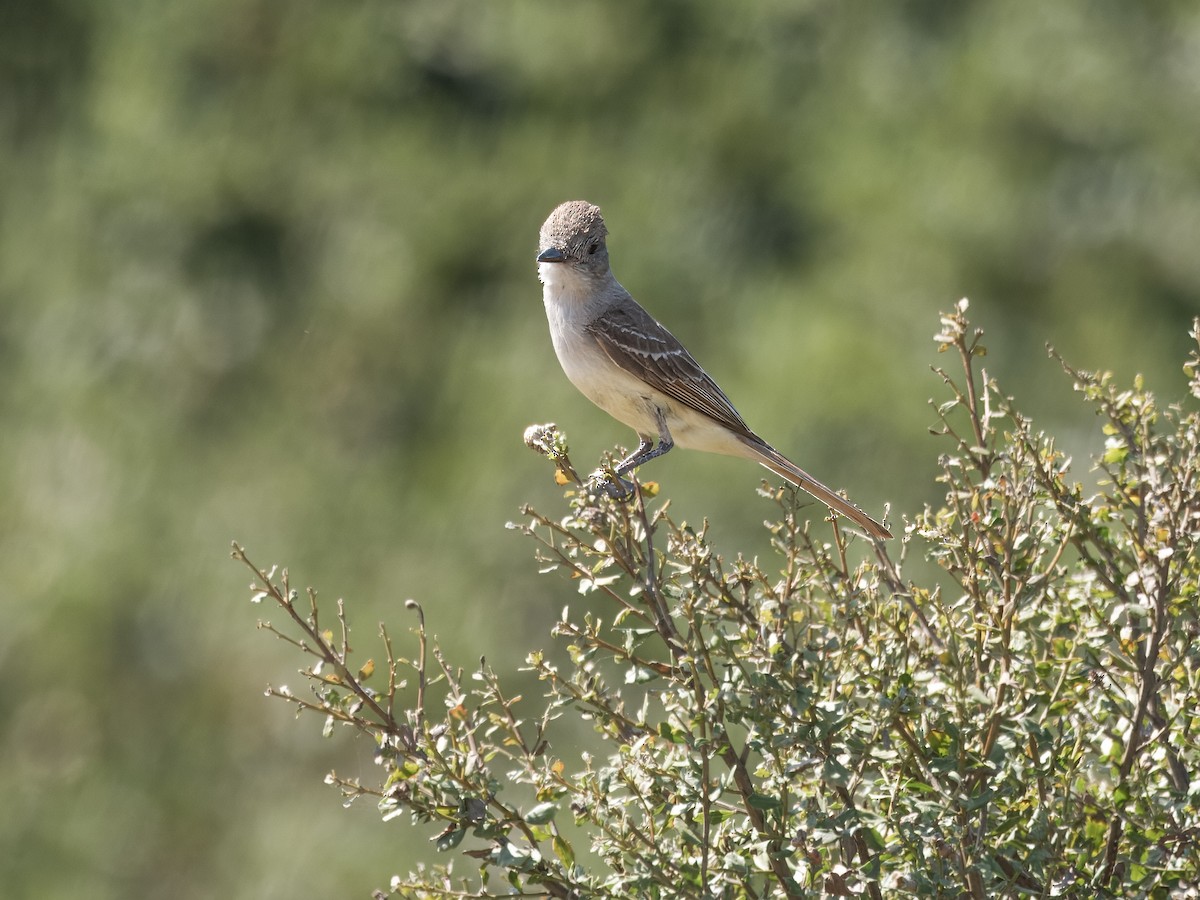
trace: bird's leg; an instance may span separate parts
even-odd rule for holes
[[[651,437],[639,433],[639,446],[616,465],[612,473],[616,480],[616,484],[610,479],[605,486],[607,492],[616,499],[627,500],[633,495],[633,485],[621,477],[626,473],[643,464],[667,453],[675,446],[667,426],[663,412],[661,409],[655,411],[659,433],[657,447]]]
[[[653,439],[639,434],[639,444],[636,449],[617,464],[610,474],[599,470],[593,477],[598,481],[603,480],[605,490],[610,496],[619,501],[624,501],[633,497],[634,485],[620,477],[646,459],[651,458],[654,451]]]
[[[658,445],[654,446],[651,440],[643,437],[637,449],[618,464],[614,469],[614,473],[618,478],[649,461],[665,454],[673,448],[674,444],[669,435],[660,439]]]
[[[655,408],[655,417],[658,430],[658,445],[654,447],[652,438],[639,433],[640,442],[638,448],[618,464],[614,473],[619,476],[649,461],[665,454],[675,446],[666,422],[664,411],[660,408]]]

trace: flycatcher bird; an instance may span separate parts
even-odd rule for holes
[[[614,468],[620,487],[606,486],[614,496],[628,496],[633,488],[620,477],[634,468],[671,450],[675,445],[754,460],[856,523],[876,539],[892,538],[890,531],[840,495],[816,480],[751,431],[721,389],[671,333],[642,308],[612,274],[605,238],[608,233],[599,208],[585,201],[569,201],[555,208],[541,228],[537,261],[552,342],[561,365],[569,380],[592,402],[637,433],[640,445]]]

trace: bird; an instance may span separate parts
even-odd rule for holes
[[[586,201],[574,200],[557,205],[541,227],[536,261],[552,343],[564,374],[584,396],[617,420],[636,431],[639,446],[617,464],[604,488],[615,498],[631,497],[634,487],[621,477],[676,446],[749,459],[757,462],[855,523],[877,541],[892,538],[891,532],[849,500],[818,481],[752,431],[717,384],[667,328],[650,315],[613,276],[606,239],[608,233],[600,208]]]

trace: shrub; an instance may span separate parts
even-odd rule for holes
[[[566,606],[553,633],[569,650],[569,666],[532,651],[527,664],[546,687],[545,703],[537,709],[511,695],[502,676],[483,663],[467,675],[433,646],[416,603],[415,659],[401,658],[382,629],[384,688],[367,687],[375,663],[351,658],[345,610],[338,604],[335,629],[326,631],[314,592],[303,602],[284,572],[262,571],[233,549],[255,571],[255,599],[277,603],[290,618],[286,630],[263,624],[309,657],[307,693],[270,688],[270,695],[374,739],[381,776],[372,785],[329,776],[349,800],[370,797],[387,820],[404,815],[436,832],[436,847],[471,861],[394,877],[390,890],[401,896],[689,897],[862,896],[1198,896],[1200,665],[1197,583],[1200,354],[1187,361],[1188,403],[1162,406],[1138,379],[1131,390],[1059,362],[1103,423],[1105,442],[1095,459],[1100,484],[1092,491],[1069,479],[1069,461],[982,370],[981,332],[969,328],[965,300],[941,319],[940,348],[957,357],[954,375],[938,368],[948,398],[936,407],[945,502],[913,517],[897,545],[868,545],[833,521],[830,538],[816,536],[791,489],[761,491],[773,505],[773,567],[715,553],[704,528],[678,523],[646,483],[628,505],[585,489],[570,464],[564,437],[551,426],[529,430],[526,442],[555,461],[567,509],[550,517],[527,507],[517,528],[534,542],[543,571],[574,578],[583,602]],[[550,737],[567,716],[589,720],[597,739],[578,760],[556,755]],[[926,584],[905,575],[912,554],[938,564]],[[414,680],[416,704],[398,710],[397,692]]]

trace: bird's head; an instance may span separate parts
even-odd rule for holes
[[[540,229],[538,261],[541,281],[568,275],[559,268],[569,269],[569,276],[603,278],[609,274],[609,260],[605,239],[607,232],[599,207],[584,201],[576,201],[562,203],[550,215]]]

